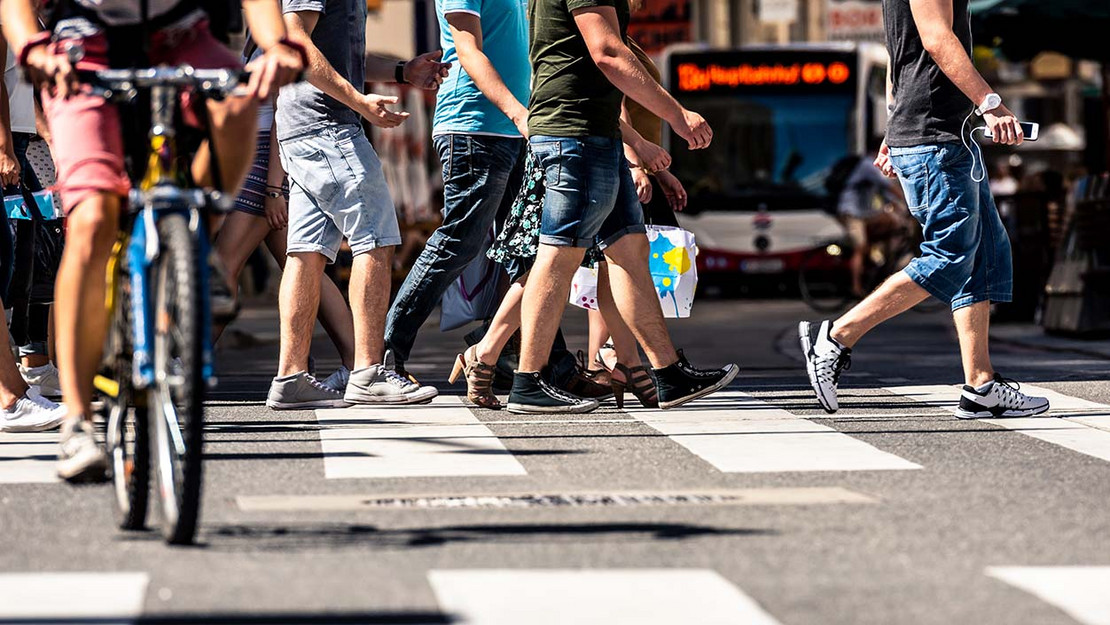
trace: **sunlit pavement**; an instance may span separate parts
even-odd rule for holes
[[[108,487],[71,488],[50,480],[51,436],[1,435],[0,443],[0,623],[72,621],[295,622],[535,624],[540,623],[1106,623],[1110,613],[1110,383],[1110,361],[1098,343],[1078,352],[1021,327],[1000,328],[994,363],[999,372],[1051,394],[1058,418],[961,422],[950,413],[961,377],[953,332],[945,315],[907,314],[864,339],[843,379],[840,414],[824,415],[808,389],[793,329],[800,318],[819,319],[799,303],[750,300],[698,301],[692,319],[673,323],[675,341],[697,365],[737,361],[744,371],[727,394],[671,412],[616,409],[611,403],[595,414],[569,417],[528,417],[468,408],[444,381],[463,332],[441,334],[433,321],[422,336],[409,368],[444,394],[426,407],[276,413],[261,405],[277,359],[273,304],[249,306],[219,353],[222,376],[209,411],[205,497],[198,547],[167,549],[153,532],[123,533],[114,528]],[[573,310],[564,324],[575,347],[584,347],[584,316]],[[338,363],[321,332],[314,349],[324,375]]]

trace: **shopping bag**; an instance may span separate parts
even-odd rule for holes
[[[599,310],[597,299],[598,281],[598,269],[595,265],[591,267],[580,266],[577,270],[572,280],[569,302],[574,305],[589,310]]]
[[[32,199],[39,216],[45,220],[51,220],[61,217],[57,213],[52,192],[44,190],[32,193],[30,192],[5,196],[4,201],[5,210],[8,218],[13,219],[32,220],[33,216],[28,207]]]
[[[503,294],[502,284],[506,275],[501,265],[487,258],[486,252],[494,239],[494,232],[492,228],[487,234],[481,251],[444,293],[441,302],[440,330],[444,332],[461,327],[471,322],[493,318],[496,312]]]
[[[665,318],[686,318],[690,316],[697,284],[696,256],[698,252],[694,235],[690,232],[680,228],[665,226],[647,225],[647,234],[650,244],[649,267],[662,309]]]

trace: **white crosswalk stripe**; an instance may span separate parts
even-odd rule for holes
[[[148,577],[146,573],[0,573],[0,622],[13,622],[22,619],[39,623],[58,622],[68,619],[92,620],[98,624],[129,623],[141,615],[145,599]]]
[[[714,571],[701,569],[549,570],[433,570],[427,575],[443,611],[461,625],[554,625],[572,623],[576,625],[611,625],[619,623],[634,623],[638,625],[673,625],[681,623],[704,625],[775,625],[779,623],[749,597]]]
[[[921,466],[831,428],[794,415],[742,392],[726,391],[679,409],[665,411],[634,409],[631,413],[723,472],[742,473],[829,471],[898,470],[920,469]]]
[[[451,476],[499,476],[526,475],[525,469],[509,452],[489,428],[476,418],[458,396],[440,396],[427,406],[392,406],[323,410],[316,411],[316,419],[325,428],[320,432],[327,478],[389,478]]]
[[[1110,625],[1110,566],[1079,566],[1013,567],[988,567],[987,574],[1036,596],[1044,601],[1053,605],[1084,625]]]
[[[44,433],[0,433],[0,484],[37,483],[52,483],[58,481],[55,470],[55,461],[57,452],[58,432],[46,432]]]
[[[979,421],[995,425],[1099,459],[1110,461],[1110,406],[1071,396],[1049,389],[1031,385],[1022,385],[1021,391],[1030,395],[1047,397],[1051,405],[1050,411],[1042,416],[1027,418],[983,419]],[[938,407],[954,413],[958,407],[960,388],[955,386],[938,385],[888,387],[883,390],[926,404]]]

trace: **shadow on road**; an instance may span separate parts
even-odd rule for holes
[[[32,625],[64,623],[74,625],[105,625],[123,623],[138,625],[180,625],[203,624],[238,625],[315,625],[319,624],[356,625],[434,625],[456,623],[457,618],[437,612],[415,612],[346,612],[313,614],[283,613],[241,615],[237,614],[180,614],[160,616],[143,616],[132,618],[99,617],[81,618],[66,617],[62,619],[54,617],[7,619],[0,618],[0,625]]]

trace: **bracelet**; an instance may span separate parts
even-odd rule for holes
[[[401,84],[408,84],[404,76],[404,69],[407,63],[404,61],[398,61],[395,67],[394,76],[396,83]]]
[[[26,42],[20,51],[18,57],[18,64],[22,67],[26,67],[30,52],[35,48],[49,44],[52,40],[52,32],[48,31],[42,31],[37,34]]]
[[[283,37],[277,41],[277,45],[281,45],[289,48],[295,51],[300,55],[304,68],[307,69],[309,65],[309,58],[305,47],[301,43],[292,40],[287,37]]]
[[[268,187],[267,189],[266,196],[273,199],[284,199],[285,196],[284,193],[279,190],[275,191]]]

